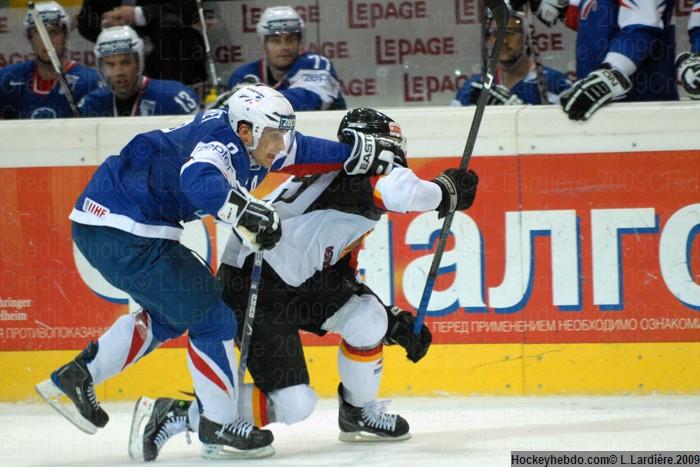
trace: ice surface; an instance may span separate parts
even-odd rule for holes
[[[413,439],[397,443],[346,444],[337,440],[337,402],[331,399],[321,400],[314,414],[304,422],[293,426],[273,425],[277,455],[267,459],[230,461],[205,461],[199,457],[199,443],[194,435],[190,446],[182,434],[167,443],[154,467],[190,465],[299,466],[458,466],[510,466],[510,450],[700,450],[700,396],[646,396],[642,397],[544,397],[500,398],[484,397],[396,398],[388,408],[403,415],[411,423]],[[0,466],[135,466],[126,453],[132,404],[115,403],[103,405],[111,417],[110,423],[93,436],[80,432],[45,404],[0,404]]]

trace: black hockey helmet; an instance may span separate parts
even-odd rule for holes
[[[369,108],[362,107],[350,110],[346,113],[341,122],[337,131],[337,137],[340,142],[346,144],[353,144],[353,139],[342,132],[346,129],[353,129],[359,132],[388,137],[400,144],[405,154],[406,151],[406,139],[403,135],[400,126],[391,118],[387,115],[377,110]]]

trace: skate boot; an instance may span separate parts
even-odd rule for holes
[[[188,411],[192,401],[180,400],[165,398],[159,398],[155,400],[142,396],[137,402],[134,411],[130,433],[129,452],[131,459],[139,461],[154,461],[165,443],[173,436],[180,433],[186,433],[188,445],[191,441],[189,433],[191,430],[188,425]]]
[[[95,342],[91,342],[74,360],[54,371],[49,379],[36,385],[36,390],[41,397],[63,416],[80,429],[89,434],[95,434],[98,427],[104,427],[109,419],[108,415],[100,406],[95,395],[93,381],[86,364],[93,360],[97,352],[98,347]],[[63,404],[60,396],[66,396],[73,404]]]
[[[398,415],[386,413],[386,402],[375,401],[361,408],[350,405],[343,397],[343,386],[341,382],[338,389],[338,393],[340,405],[338,419],[340,430],[339,440],[347,442],[380,442],[405,440],[410,438],[409,425],[405,419]]]
[[[221,425],[201,416],[199,427],[199,438],[202,443],[202,457],[209,459],[225,459],[258,458],[274,455],[274,449],[271,445],[274,439],[272,432],[268,430],[262,430],[249,423],[244,419],[240,418],[232,423]]]

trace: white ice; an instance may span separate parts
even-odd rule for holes
[[[399,443],[347,444],[337,440],[337,401],[322,399],[312,417],[294,426],[274,425],[276,455],[267,459],[230,462],[202,460],[199,456],[199,443],[194,435],[190,446],[182,433],[167,443],[153,467],[192,465],[295,466],[385,466],[390,467],[417,466],[510,466],[510,450],[700,450],[700,396],[646,396],[642,397],[545,397],[497,398],[487,397],[399,398],[393,400],[388,408],[403,415],[411,424],[413,439]],[[45,404],[0,404],[0,466],[134,466],[127,453],[127,443],[132,404],[115,403],[103,405],[111,417],[108,425],[92,437],[79,431]]]

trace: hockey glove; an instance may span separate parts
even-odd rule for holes
[[[531,6],[532,10],[540,21],[548,27],[552,27],[558,21],[564,18],[567,8],[569,4],[569,0],[531,0]]]
[[[690,97],[695,100],[700,99],[700,53],[691,54],[690,52],[684,52],[679,54],[675,62],[677,70],[677,77]]]
[[[388,329],[383,341],[384,345],[388,346],[397,344],[404,348],[408,359],[415,363],[425,356],[432,342],[432,335],[427,327],[424,323],[420,332],[417,336],[413,334],[413,327],[415,320],[414,315],[395,306],[386,307],[388,319]]]
[[[471,207],[475,199],[478,183],[478,176],[473,170],[467,171],[452,168],[445,170],[441,175],[431,181],[437,184],[440,188],[442,192],[442,199],[437,209],[438,213],[438,218],[443,218],[451,211],[467,209]]]
[[[576,82],[570,89],[561,94],[560,102],[564,111],[571,120],[587,120],[601,107],[610,101],[622,99],[632,87],[632,82],[621,72],[604,63],[603,67],[592,72],[585,78]]]
[[[218,214],[221,219],[234,225],[234,232],[249,246],[256,251],[272,249],[281,238],[282,231],[280,219],[278,214],[272,205],[264,201],[250,198],[235,190],[231,190],[228,201]]]
[[[344,129],[343,134],[353,139],[353,146],[350,157],[345,161],[344,166],[345,172],[350,175],[385,175],[389,174],[395,165],[406,167],[407,166],[405,154],[400,144],[391,139],[380,136],[376,136],[364,133],[351,129]]]
[[[511,94],[511,92],[506,86],[495,84],[497,85],[492,85],[491,89],[487,90],[488,94],[487,98],[486,105],[523,105],[525,102],[520,97],[515,94]],[[475,82],[471,84],[472,90],[470,94],[470,100],[471,104],[476,105],[483,87],[483,82]]]

